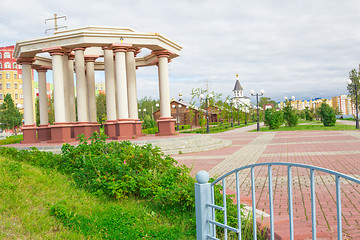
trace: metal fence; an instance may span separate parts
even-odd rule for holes
[[[250,169],[251,175],[251,188],[252,210],[252,216],[256,216],[255,195],[255,179],[254,168],[262,166],[267,166],[268,170],[269,194],[270,226],[270,238],[274,240],[274,218],[273,193],[272,166],[287,166],[287,176],[289,227],[290,239],[294,239],[293,208],[293,203],[292,168],[295,167],[309,169],[310,173],[311,207],[312,235],[312,239],[316,239],[316,216],[315,193],[315,171],[327,173],[335,177],[337,216],[337,236],[339,240],[342,239],[342,226],[341,193],[341,178],[360,184],[360,180],[338,172],[323,168],[303,164],[276,162],[262,163],[249,165],[231,171],[217,179],[212,183],[208,183],[209,179],[208,173],[204,171],[200,171],[196,176],[197,182],[195,186],[196,225],[197,235],[197,240],[216,239],[216,226],[224,229],[224,239],[227,240],[229,230],[237,234],[238,239],[242,239],[241,232],[241,218],[240,195],[239,172],[245,169]],[[227,224],[226,191],[226,177],[233,174],[236,176],[236,186],[235,193],[237,204],[237,228],[232,227]],[[221,181],[222,190],[222,207],[215,204],[215,191],[214,185]],[[223,223],[217,222],[215,218],[215,210],[219,210],[223,212]],[[253,233],[253,239],[257,239],[257,230],[256,217],[252,217]]]

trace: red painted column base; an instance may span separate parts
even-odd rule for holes
[[[38,140],[41,141],[46,141],[51,140],[51,127],[48,125],[39,125],[41,126],[37,128]]]
[[[75,140],[78,140],[78,136],[82,134],[84,134],[86,138],[89,138],[93,132],[98,131],[96,132],[100,133],[100,124],[94,123],[80,122],[76,124],[75,124],[72,126],[73,130],[73,136]]]
[[[50,143],[62,143],[71,142],[75,140],[71,137],[72,125],[71,125],[67,123],[55,123],[55,125],[51,125],[51,140],[47,141]]]
[[[127,119],[120,119],[116,124],[116,137],[115,137],[112,139],[121,140],[132,139],[136,137],[136,135],[134,135],[134,121],[130,121]]]
[[[134,119],[133,128],[134,135],[139,136],[137,137],[144,136],[147,134],[142,133],[142,125],[143,121],[141,121],[138,119]]]
[[[23,141],[20,142],[22,143],[37,143],[40,141],[37,138],[37,129],[35,125],[23,125],[22,129],[23,135]]]
[[[111,120],[107,120],[105,124],[104,122],[104,130],[105,134],[110,138],[108,139],[113,139],[115,138],[116,140],[116,127],[117,121]]]
[[[161,118],[158,120],[157,120],[159,132],[154,135],[159,136],[164,136],[175,135],[179,133],[175,131],[175,124],[176,120],[171,118],[172,117],[169,117],[165,118]]]

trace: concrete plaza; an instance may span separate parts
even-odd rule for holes
[[[184,164],[192,168],[193,176],[200,170],[207,170],[212,178],[218,177],[236,168],[250,164],[266,162],[288,162],[312,165],[337,171],[359,179],[360,175],[360,131],[309,131],[287,132],[246,132],[256,125],[212,135],[212,137],[223,139],[232,140],[232,146],[220,149],[203,152],[183,154],[173,156],[180,164]],[[336,239],[337,234],[336,215],[336,204],[335,179],[331,175],[315,171],[317,226],[318,239]],[[310,190],[310,175],[309,170],[298,168],[293,168],[293,199],[295,239],[311,239],[311,213]],[[342,195],[342,222],[344,239],[360,239],[360,186],[342,179],[341,183]],[[287,171],[286,167],[273,167],[273,186],[274,198],[275,232],[287,240],[289,233],[288,216]],[[267,167],[255,168],[256,194],[256,208],[269,214],[269,209]],[[250,171],[246,170],[240,173],[241,203],[251,204]],[[235,182],[233,177],[227,180],[227,187],[230,191],[235,189]]]

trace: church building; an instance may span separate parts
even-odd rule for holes
[[[244,96],[244,90],[239,81],[239,78],[237,73],[236,75],[236,82],[233,90],[234,94],[233,101],[234,103],[239,104],[243,106],[248,106],[248,108],[251,104],[250,99],[251,98]]]

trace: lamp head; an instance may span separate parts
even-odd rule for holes
[[[199,99],[202,99],[204,98],[204,95],[202,94],[201,93],[199,97],[201,98]]]
[[[214,96],[214,95],[210,93],[209,96],[209,98],[213,98]]]
[[[264,89],[261,89],[260,93],[261,91],[261,94],[264,94]]]
[[[253,95],[255,93],[254,90],[252,90],[249,92]]]
[[[352,84],[352,80],[350,79],[348,79],[347,82],[348,85]]]
[[[173,105],[172,104],[172,108],[175,108],[177,106]]]
[[[292,100],[295,101],[295,96],[292,96]]]

